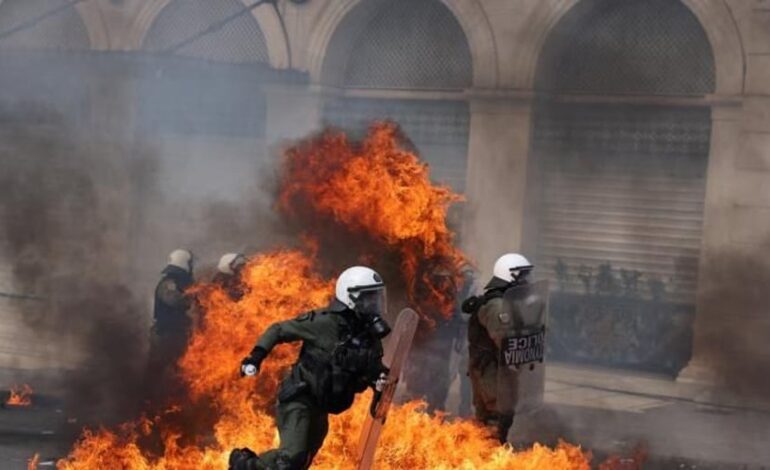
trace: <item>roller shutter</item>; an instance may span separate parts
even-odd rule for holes
[[[610,265],[620,284],[622,271],[639,273],[642,294],[656,281],[662,282],[666,301],[690,304],[694,302],[701,237],[710,128],[710,110],[706,108],[687,108],[561,104],[539,109],[536,115],[533,147],[538,161],[539,181],[537,259],[544,272],[568,292],[584,293],[596,288],[595,281],[588,290],[584,283],[588,271],[595,279],[601,265]]]

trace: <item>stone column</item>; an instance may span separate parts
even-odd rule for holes
[[[486,282],[490,276],[494,262],[502,253],[522,250],[527,222],[526,198],[529,169],[529,152],[532,106],[528,99],[516,99],[504,96],[486,96],[472,99],[467,182],[467,207],[463,238],[464,249],[477,264],[482,282]],[[542,404],[545,380],[545,366],[540,365],[532,371],[523,371],[519,379],[519,403],[517,408],[519,415],[537,409]]]
[[[740,150],[741,142],[741,106],[715,106],[712,110],[712,124],[708,168],[704,206],[704,217],[696,303],[696,312],[693,336],[693,352],[691,360],[687,367],[680,372],[678,380],[682,382],[713,384],[717,379],[713,364],[709,364],[708,353],[714,346],[712,342],[715,333],[726,326],[724,320],[730,317],[728,323],[735,322],[735,312],[726,313],[721,310],[723,306],[711,305],[713,292],[719,288],[723,266],[719,266],[722,253],[730,247],[730,222],[734,208],[734,204],[731,186],[736,177],[735,170],[736,158]]]
[[[531,104],[525,100],[502,99],[498,97],[483,97],[471,99],[471,112],[467,182],[467,202],[466,219],[463,230],[463,245],[484,277],[488,276],[495,260],[500,254],[521,249],[524,230],[525,199],[527,180],[531,113]]]

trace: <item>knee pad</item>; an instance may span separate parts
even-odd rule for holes
[[[260,459],[254,452],[247,448],[240,449],[234,449],[231,453],[229,459],[229,465],[228,470],[258,470],[264,467],[259,465]]]

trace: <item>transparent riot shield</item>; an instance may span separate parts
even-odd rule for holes
[[[384,352],[383,363],[389,367],[388,382],[383,391],[380,399],[376,406],[374,416],[367,416],[359,441],[359,445],[356,456],[357,470],[368,470],[372,468],[378,440],[388,411],[393,399],[401,372],[409,353],[419,320],[419,316],[414,310],[407,308],[399,313],[392,332],[384,346]]]
[[[542,280],[537,282],[508,289],[503,298],[503,309],[499,323],[504,329],[499,347],[499,353],[497,381],[497,401],[498,413],[510,414],[536,408],[541,404],[544,391],[544,361],[548,297],[548,280]]]

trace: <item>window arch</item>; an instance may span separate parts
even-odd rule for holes
[[[144,40],[143,47],[146,51],[162,52],[191,38],[224,19],[243,10],[244,4],[237,0],[173,0],[160,12],[150,28]],[[180,55],[204,59],[238,63],[259,62],[269,63],[268,49],[264,35],[257,22],[250,12],[246,12],[235,19],[228,22],[220,29],[214,30],[193,40],[175,52]]]
[[[570,92],[702,95],[712,93],[715,87],[715,67],[713,53],[705,31],[692,11],[679,0],[642,0],[628,1],[606,0],[581,0],[558,22],[550,34],[542,50],[536,74],[535,87],[540,90]]]
[[[344,51],[342,85],[349,87],[374,88],[468,88],[472,82],[472,62],[470,48],[463,29],[451,11],[439,0],[391,0],[380,5],[361,22],[359,11],[349,15],[342,23],[358,22],[354,27],[354,34],[349,33],[351,25],[341,24],[333,36],[328,49],[334,55]],[[356,8],[364,10],[372,9],[371,5],[363,4]]]
[[[62,7],[67,4],[61,0],[5,0],[0,5],[0,34],[21,26],[39,17],[37,22],[6,37],[0,38],[0,49],[12,49],[16,48],[31,49],[90,49],[90,42],[87,30],[80,15],[74,6]]]

